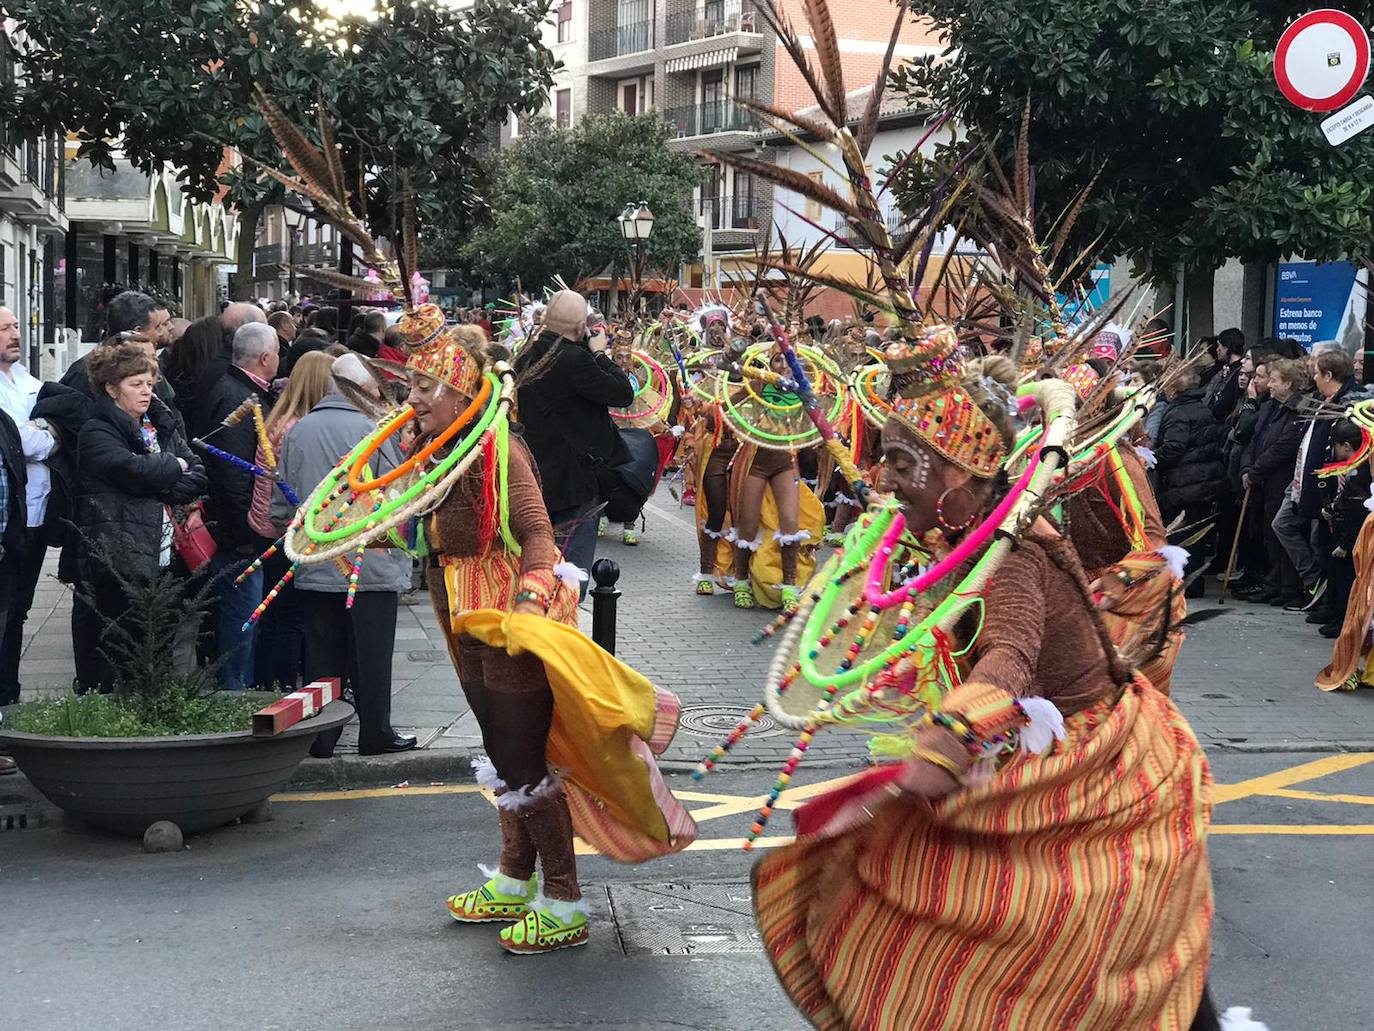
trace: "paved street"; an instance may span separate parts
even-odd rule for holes
[[[144,856],[136,843],[66,825],[50,807],[32,804],[22,777],[0,784],[0,811],[22,807],[32,816],[25,830],[0,831],[0,893],[5,900],[7,947],[0,963],[1,1026],[43,1031],[83,1026],[298,1029],[586,1027],[740,1029],[799,1027],[752,936],[747,884],[750,858],[737,847],[790,739],[777,728],[737,750],[723,771],[697,785],[681,772],[673,783],[697,813],[702,838],[682,856],[634,869],[583,854],[580,873],[597,912],[592,945],[557,957],[515,962],[494,945],[494,929],[454,927],[441,909],[443,896],[477,882],[476,863],[492,861],[496,827],[488,800],[462,775],[475,730],[425,604],[404,609],[396,656],[396,722],[423,731],[424,754],[363,770],[368,783],[409,785],[350,791],[316,790],[345,764],[316,762],[298,789],[276,799],[274,822],[201,835],[179,856]],[[1342,1029],[1374,1006],[1363,962],[1374,895],[1363,872],[1374,827],[1374,692],[1324,695],[1310,685],[1328,646],[1292,615],[1243,605],[1193,629],[1176,673],[1176,695],[1211,753],[1220,790],[1211,845],[1218,906],[1212,981],[1220,1005],[1249,1004],[1274,1031]],[[687,709],[669,766],[685,772],[756,697],[768,653],[747,643],[766,615],[735,612],[726,597],[696,599],[689,584],[695,553],[688,515],[658,498],[638,549],[607,540],[600,551],[621,565],[620,654],[680,695]],[[58,689],[70,675],[67,602],[56,584],[44,583],[23,666],[29,692]],[[863,754],[859,737],[822,734],[797,780],[793,800],[823,789]],[[790,831],[785,802],[763,845],[784,844]]]

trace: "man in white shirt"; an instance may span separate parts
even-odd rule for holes
[[[12,419],[20,434],[28,481],[26,493],[29,527],[28,542],[21,554],[6,557],[0,564],[0,576],[15,577],[10,607],[0,635],[0,705],[19,701],[19,667],[24,623],[31,606],[46,552],[42,537],[42,530],[50,489],[50,472],[45,462],[57,447],[56,438],[46,425],[32,421],[30,415],[43,383],[28,373],[21,363],[21,336],[17,316],[8,308],[0,307],[0,409]]]

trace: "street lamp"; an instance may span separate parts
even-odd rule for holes
[[[641,201],[638,205],[628,204],[617,220],[623,237],[631,253],[631,295],[626,310],[632,311],[637,307],[642,290],[645,255],[645,247],[653,232],[655,217],[647,202]]]
[[[294,298],[296,291],[296,284],[294,264],[294,248],[297,231],[302,227],[305,217],[305,211],[288,205],[282,205],[283,216],[288,232],[288,298]]]

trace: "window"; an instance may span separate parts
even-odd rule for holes
[[[819,223],[822,217],[822,212],[820,203],[812,198],[806,198],[804,210],[806,218],[812,222]],[[824,172],[817,171],[808,173],[808,177],[819,184],[824,183]]]
[[[573,5],[572,0],[563,0],[557,12],[557,35],[556,39],[558,43],[565,43],[570,41],[572,37],[572,13]]]
[[[735,76],[735,97],[753,99],[757,97],[756,86],[759,66],[754,64],[737,68]]]
[[[556,124],[561,128],[569,128],[571,121],[571,89],[561,89],[555,92],[556,112]]]
[[[755,190],[754,176],[749,173],[736,172],[734,179],[733,214],[733,228],[754,228],[754,212]]]
[[[702,73],[702,103],[701,130],[704,134],[716,132],[724,128],[725,108],[724,75],[722,70],[718,69]]]

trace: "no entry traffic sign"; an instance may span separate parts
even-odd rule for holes
[[[1283,33],[1275,53],[1274,72],[1278,86],[1287,99],[1304,110],[1323,112],[1335,110],[1355,97],[1368,74],[1370,65],[1370,42],[1368,33],[1358,20],[1343,11],[1323,9],[1308,13],[1294,21]]]

